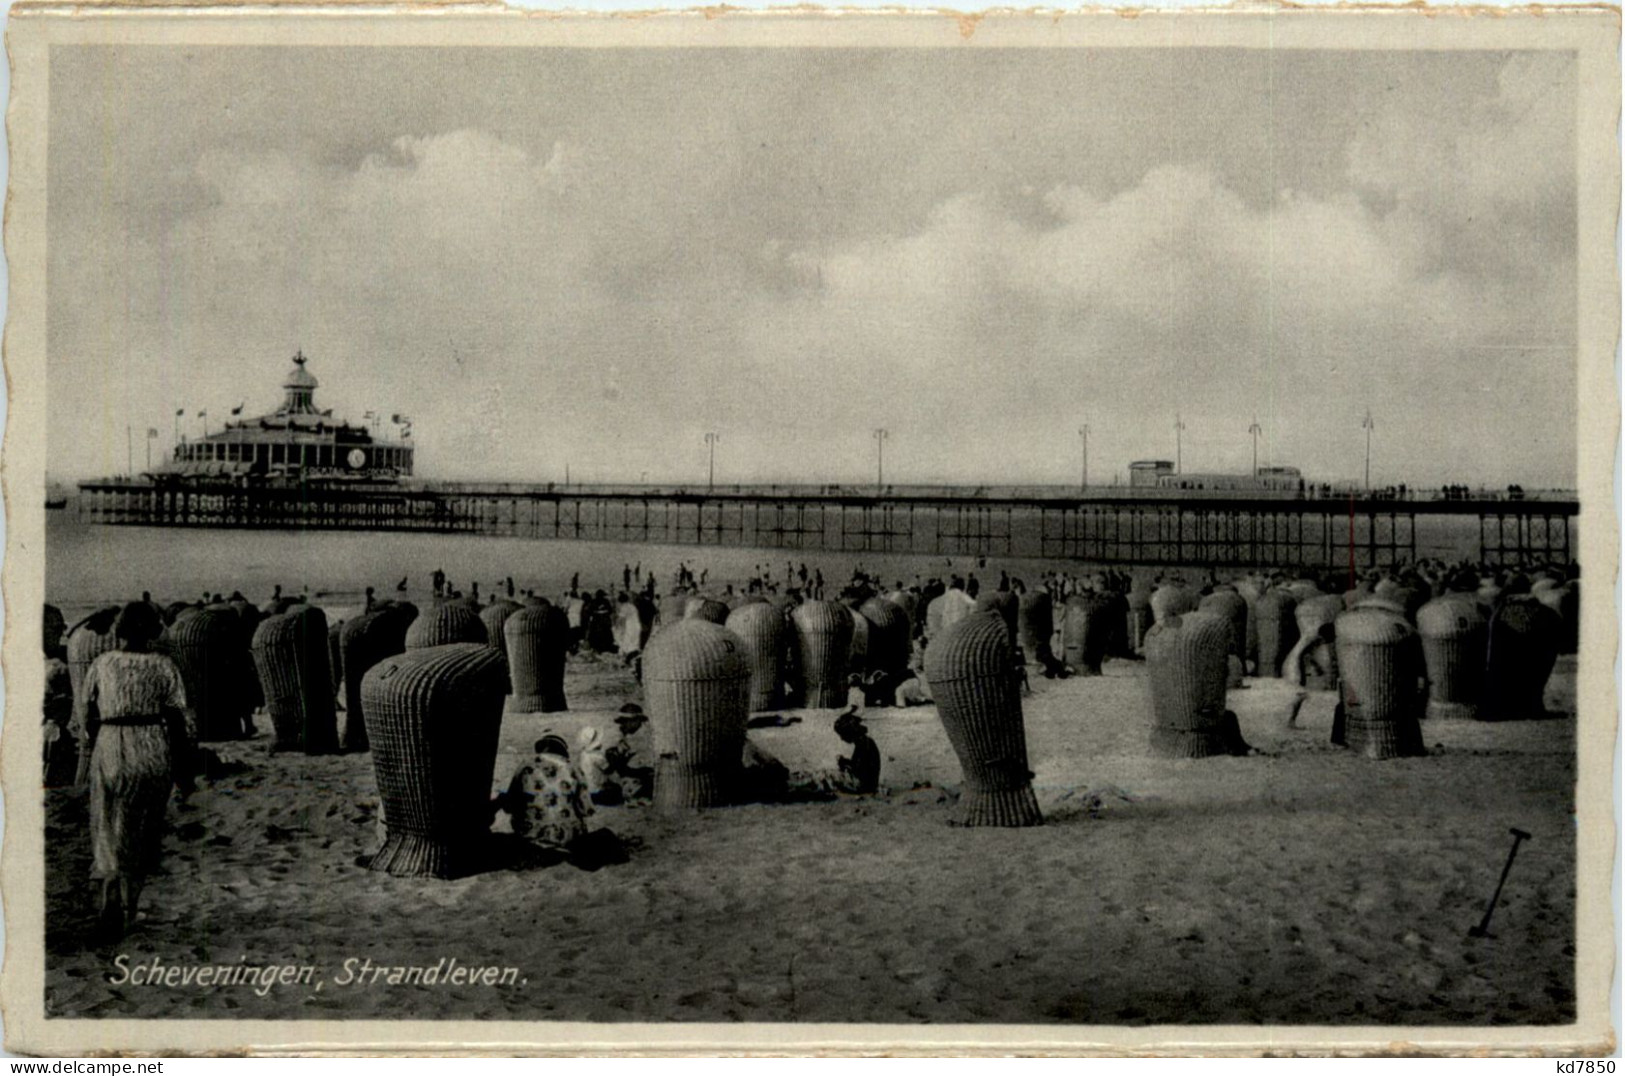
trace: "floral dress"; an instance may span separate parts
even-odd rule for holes
[[[537,754],[513,776],[509,791],[509,802],[514,805],[511,814],[514,833],[543,848],[565,848],[588,831],[587,819],[594,813],[585,786],[567,759],[551,754]]]

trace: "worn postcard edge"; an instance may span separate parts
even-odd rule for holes
[[[1108,10],[1104,12],[786,11],[759,14],[728,9],[594,14],[525,11],[484,4],[270,7],[147,4],[61,5],[26,2],[15,7],[6,32],[13,88],[6,118],[11,161],[3,230],[11,282],[3,348],[9,410],[0,462],[6,518],[3,661],[6,719],[0,742],[0,782],[6,810],[0,877],[6,928],[0,995],[7,1049],[34,1055],[235,1055],[412,1053],[655,1054],[1019,1054],[1592,1055],[1613,1052],[1617,1043],[1609,999],[1618,948],[1612,886],[1617,835],[1613,790],[1618,715],[1614,671],[1618,650],[1616,461],[1620,418],[1616,363],[1620,318],[1616,248],[1620,187],[1618,9],[1610,6],[1498,8],[1356,5],[1219,12]],[[1578,304],[1579,557],[1589,583],[1582,608],[1577,785],[1577,1019],[1574,1025],[1512,1028],[1150,1027],[625,1024],[409,1021],[52,1020],[43,1016],[43,823],[38,768],[43,666],[37,654],[44,586],[47,63],[52,44],[316,45],[337,40],[371,46],[695,47],[1205,47],[1385,49],[1567,49],[1578,56]]]

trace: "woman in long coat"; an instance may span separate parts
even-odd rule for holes
[[[86,719],[92,746],[89,767],[91,836],[94,879],[100,882],[101,929],[119,937],[133,925],[144,881],[157,865],[170,793],[179,783],[183,796],[191,791],[190,760],[196,733],[187,705],[181,673],[171,658],[150,649],[162,630],[162,621],[146,603],[131,603],[123,608],[112,626],[117,648],[98,656],[85,675]]]

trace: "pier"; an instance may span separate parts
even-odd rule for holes
[[[1454,518],[1457,530],[1477,518],[1478,560],[1495,566],[1571,558],[1571,522],[1580,510],[1577,499],[1403,499],[1180,496],[1116,489],[1095,494],[919,487],[863,491],[825,487],[738,487],[696,491],[624,486],[583,487],[450,484],[255,486],[157,484],[134,478],[80,484],[77,512],[85,523],[146,526],[468,533],[510,537],[742,547],[789,551],[1015,557],[1134,564],[1380,568],[1418,557],[1418,521]]]

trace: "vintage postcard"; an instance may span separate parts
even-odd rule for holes
[[[1612,8],[996,14],[668,13],[623,17],[461,10],[249,9],[19,4],[10,18],[5,610],[4,1044],[30,1054],[347,1051],[1596,1053],[1613,1048],[1616,663],[1619,13]]]

